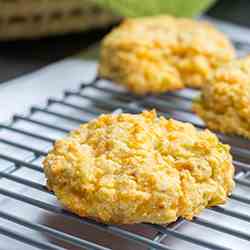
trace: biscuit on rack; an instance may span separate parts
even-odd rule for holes
[[[220,131],[224,133],[240,135],[245,137],[250,138],[250,56],[235,60],[223,66],[216,71],[209,85],[204,86],[200,99],[194,102],[193,109],[204,121],[210,129]]]
[[[101,45],[101,52],[99,70],[99,76],[109,79],[126,86],[128,89],[137,94],[160,93],[183,88],[184,86],[198,88],[207,83],[213,71],[219,66],[226,63],[235,57],[235,52],[230,42],[223,33],[219,32],[215,27],[208,23],[203,21],[199,21],[183,18],[176,18],[169,16],[162,16],[158,17],[149,17],[130,19],[126,20],[105,37]]]
[[[232,158],[229,152],[229,146],[220,143],[217,137],[207,130],[199,131],[193,125],[162,117],[158,117],[154,111],[145,111],[138,115],[127,114],[118,114],[102,115],[96,119],[84,124],[78,129],[74,131],[67,137],[56,142],[54,147],[44,161],[44,170],[47,177],[48,188],[53,191],[61,202],[67,209],[80,216],[90,218],[107,223],[128,224],[144,222],[163,224],[175,221],[180,217],[191,219],[206,207],[225,203],[234,186],[233,178],[234,170],[232,163]]]

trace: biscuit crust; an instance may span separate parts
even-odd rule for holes
[[[193,109],[204,121],[210,129],[220,131],[224,133],[240,135],[245,137],[250,138],[250,56],[233,61],[223,66],[217,70],[210,84],[204,86],[200,99],[193,104]]]
[[[162,16],[158,17],[149,17],[130,19],[126,20],[109,34],[104,39],[101,46],[101,51],[99,71],[99,75],[126,86],[128,89],[137,94],[158,93],[179,89],[185,86],[199,88],[206,83],[214,69],[223,64],[226,63],[235,57],[235,52],[231,44],[224,34],[218,31],[210,24],[206,22],[193,20],[184,18],[176,18],[169,16]]]
[[[69,136],[56,142],[54,147],[44,161],[44,170],[47,177],[48,188],[53,191],[64,206],[71,211],[83,217],[88,217],[107,223],[128,224],[144,222],[163,224],[173,222],[179,217],[191,219],[206,207],[225,203],[234,186],[233,178],[234,169],[229,151],[229,146],[220,143],[216,136],[207,130],[199,131],[191,124],[179,122],[172,119],[168,120],[163,117],[158,117],[154,111],[146,111],[137,115],[128,114],[108,115],[103,115],[72,132]]]

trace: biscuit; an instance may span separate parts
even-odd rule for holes
[[[224,133],[240,135],[245,137],[250,138],[250,56],[233,61],[223,66],[216,71],[210,84],[204,86],[201,97],[193,105],[193,109],[204,121],[209,128],[215,130],[220,131]]]
[[[233,179],[234,169],[229,151],[229,146],[220,143],[216,136],[207,130],[199,131],[193,125],[162,117],[158,117],[154,111],[144,111],[143,113],[135,115],[130,114],[102,115],[96,119],[84,124],[78,129],[74,131],[67,137],[58,141],[43,162],[48,188],[53,191],[61,202],[67,209],[80,216],[90,218],[107,223],[128,224],[144,222],[163,224],[175,221],[180,217],[191,219],[206,207],[225,203],[227,197],[232,191],[234,184]]]
[[[199,88],[207,82],[212,72],[219,66],[229,61],[235,57],[235,51],[228,39],[220,32],[215,29],[212,25],[205,22],[182,18],[176,18],[169,16],[162,16],[158,17],[151,17],[131,19],[126,20],[103,39],[101,46],[99,73],[101,77],[110,79],[125,86],[130,90],[136,94],[161,93],[182,88],[185,86]]]

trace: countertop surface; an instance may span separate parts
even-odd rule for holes
[[[32,105],[45,105],[48,98],[49,97],[61,98],[63,90],[76,88],[81,82],[88,82],[95,77],[95,73],[96,63],[92,61],[87,61],[75,59],[67,59],[38,70],[37,71],[7,82],[0,87],[0,106],[5,108],[1,108],[0,117],[0,122],[8,122],[14,114],[22,114],[27,113]],[[83,67],[85,74],[82,74]]]

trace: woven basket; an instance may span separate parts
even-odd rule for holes
[[[5,40],[40,37],[55,34],[60,34],[70,32],[80,31],[109,24],[115,21],[117,18],[110,13],[100,8],[89,0],[0,0],[0,39]]]

